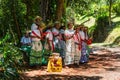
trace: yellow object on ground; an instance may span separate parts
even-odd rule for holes
[[[47,71],[50,72],[61,72],[62,70],[62,59],[59,55],[59,53],[53,53],[52,56],[49,57],[49,63],[48,61]]]

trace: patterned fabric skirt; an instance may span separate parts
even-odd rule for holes
[[[65,58],[65,53],[66,55],[65,49],[66,51],[66,45],[65,41],[61,40],[60,39],[60,44],[61,48],[60,55],[62,58]]]
[[[87,51],[87,44],[86,43],[82,41],[82,46],[81,53],[81,57],[80,62],[83,63],[88,62]]]
[[[81,56],[81,52],[78,47],[80,46],[77,44],[75,44],[75,48],[74,59],[74,63],[79,64],[79,63]]]
[[[66,48],[65,61],[65,65],[75,64],[74,63],[74,57],[75,49],[75,45],[73,40],[69,40],[67,41],[66,42]]]
[[[35,41],[33,42],[32,43],[32,49],[36,51],[41,51],[43,47],[42,48],[42,44],[41,41]]]
[[[32,49],[30,55],[30,65],[42,64],[42,49],[43,49],[41,41],[35,41],[37,42],[32,42]]]

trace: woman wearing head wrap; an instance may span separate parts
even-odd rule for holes
[[[42,42],[41,41],[43,38],[42,33],[43,35],[42,31],[45,26],[45,24],[44,23],[40,23],[40,24],[36,30],[32,30],[31,34],[32,42],[32,51],[30,55],[32,56],[30,58],[31,62],[30,60],[31,64],[40,64],[41,60],[42,59],[38,57],[40,57],[41,54],[42,56],[41,52],[43,48]],[[33,57],[34,56],[36,57]]]
[[[40,16],[36,16],[34,20],[34,22],[31,27],[31,30],[37,30],[37,29],[41,22],[42,18]]]
[[[75,49],[74,44],[75,46],[74,42],[74,38],[73,38],[75,30],[74,32],[73,28],[73,24],[71,23],[68,24],[68,29],[65,30],[65,34],[66,44],[66,50],[65,61],[65,65],[69,65],[74,64],[74,57]]]

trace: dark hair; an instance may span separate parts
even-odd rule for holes
[[[66,28],[64,25],[59,28],[62,29]]]

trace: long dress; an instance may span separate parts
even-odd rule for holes
[[[81,56],[81,38],[79,33],[76,33],[74,36],[75,48],[74,59],[74,63],[79,64],[79,63]]]
[[[81,57],[80,62],[83,63],[87,62],[88,61],[87,54],[87,45],[85,41],[85,33],[82,31],[80,31],[81,38],[82,42],[80,43],[82,44],[81,47],[82,45],[81,50]]]
[[[61,57],[64,58],[65,58],[65,54],[66,44],[64,38],[64,36],[65,30],[61,29],[60,31],[60,35],[61,39],[60,40],[61,52]]]
[[[43,48],[41,41],[41,39],[40,38],[36,38],[36,36],[37,36],[41,37],[41,32],[38,30],[34,30],[31,32],[31,36],[35,36],[35,38],[32,38],[32,50],[30,54],[30,64],[40,64],[42,59],[41,58],[41,54],[42,56],[41,52]]]
[[[65,65],[75,64],[74,63],[74,59],[75,47],[74,40],[75,39],[71,38],[67,40],[66,41],[66,50],[65,61]],[[66,37],[70,37],[73,36],[74,32],[74,30],[68,30],[70,29],[66,30],[65,31],[65,35]]]

